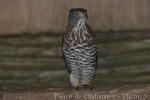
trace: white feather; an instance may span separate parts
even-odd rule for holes
[[[80,82],[79,79],[75,78],[72,73],[71,75],[70,73],[70,82],[73,87],[79,87],[80,86]]]

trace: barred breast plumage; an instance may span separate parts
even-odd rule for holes
[[[89,86],[91,82],[94,78],[96,73],[96,67],[97,59],[96,54],[97,56],[97,50],[96,41],[95,37],[87,23],[87,19],[83,17],[83,18],[78,19],[74,26],[69,25],[67,31],[64,35],[63,40],[63,50],[64,56],[66,63],[67,68],[69,73],[70,82],[73,87],[88,86]],[[77,8],[79,9],[74,9],[74,11],[79,12],[80,12],[81,15],[83,13],[81,8]]]

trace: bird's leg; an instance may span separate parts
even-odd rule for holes
[[[94,87],[93,87],[89,85],[85,84],[86,85],[82,85],[83,87],[92,91],[94,90]]]
[[[76,90],[79,91],[79,87],[76,87]]]
[[[73,88],[75,89],[73,90],[79,91],[79,87],[78,86]]]
[[[94,87],[90,87],[90,90],[93,91],[94,89]]]

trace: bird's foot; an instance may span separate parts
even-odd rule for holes
[[[73,88],[75,91],[79,91],[79,87],[75,87]]]
[[[94,87],[91,86],[86,84],[84,84],[82,85],[84,89],[87,89],[93,91]]]

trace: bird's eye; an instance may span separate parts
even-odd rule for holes
[[[84,12],[84,15],[86,15],[86,12]]]
[[[76,13],[77,17],[79,14],[80,13]]]

